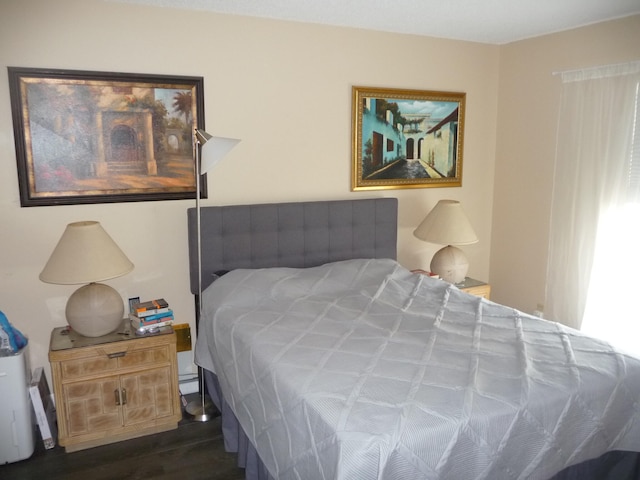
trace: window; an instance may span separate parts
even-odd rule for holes
[[[637,84],[630,153],[628,164],[627,190],[621,201],[604,210],[599,217],[593,265],[583,320],[581,329],[586,333],[603,339],[632,353],[640,355],[640,312],[637,305],[636,297],[640,294],[638,278],[640,273],[640,116]]]
[[[624,348],[626,339],[634,338],[640,346],[630,330],[640,323],[640,315],[636,306],[626,302],[640,294],[633,291],[634,277],[640,273],[640,222],[639,194],[640,162],[639,105],[640,61],[626,64],[601,67],[562,73],[563,87],[559,115],[547,273],[546,312],[548,317],[607,340]]]

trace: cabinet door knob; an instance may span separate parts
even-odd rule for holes
[[[115,389],[114,391],[115,399],[115,403],[116,405],[120,405],[120,393],[119,389]]]
[[[122,405],[126,405],[127,403],[127,394],[126,389],[123,388],[121,391],[122,403]]]

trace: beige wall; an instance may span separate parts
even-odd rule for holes
[[[204,204],[223,204],[396,196],[400,202],[399,260],[409,268],[426,268],[437,247],[412,238],[412,230],[439,198],[461,199],[481,242],[465,248],[471,261],[470,275],[485,280],[489,277],[499,62],[499,46],[337,28],[119,4],[94,0],[1,0],[0,5],[0,61],[2,68],[13,66],[204,76],[206,128],[215,135],[238,137],[244,140],[209,177],[210,198]],[[99,220],[136,265],[134,272],[109,282],[125,299],[135,295],[145,299],[162,296],[174,307],[178,320],[193,321],[193,300],[187,284],[186,211],[193,201],[152,202],[20,208],[8,86],[6,71],[0,74],[0,310],[30,338],[32,366],[46,365],[50,329],[64,324],[64,304],[75,287],[44,284],[37,278],[67,223],[85,219]],[[354,193],[350,191],[351,139],[351,85],[458,91],[467,92],[463,187],[454,188],[392,190]],[[143,218],[145,229],[138,228]]]
[[[623,62],[640,59],[640,15],[623,19],[514,43],[501,47],[500,56],[498,127],[490,271],[494,300],[530,312],[544,304],[546,266],[553,171],[555,159],[557,116],[561,90],[561,79],[554,72]]]

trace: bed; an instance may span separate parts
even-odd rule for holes
[[[613,479],[640,478],[638,456],[640,449],[640,360],[570,329],[460,291],[454,286],[409,271],[396,262],[397,199],[375,199],[213,207],[201,208],[203,297],[195,353],[196,362],[204,369],[209,393],[222,413],[226,448],[237,453],[248,479],[510,479]],[[195,209],[188,211],[191,291],[199,298]]]

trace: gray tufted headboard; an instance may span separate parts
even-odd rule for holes
[[[202,268],[203,290],[213,281],[215,272],[240,268],[292,267],[310,267],[330,262],[358,258],[396,258],[397,232],[397,199],[392,198],[225,206],[201,208]],[[189,208],[188,213],[190,282],[191,292],[198,295],[198,268],[196,208]]]

